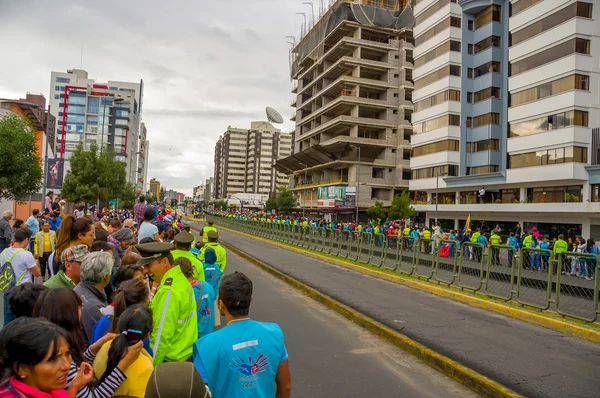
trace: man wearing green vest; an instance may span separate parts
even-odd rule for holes
[[[490,247],[490,253],[492,257],[492,265],[500,265],[499,254],[499,250],[498,248]],[[500,245],[501,241],[501,237],[500,236],[495,229],[491,233],[490,240],[489,238],[490,245]]]
[[[207,234],[208,236],[208,243],[202,247],[198,256],[198,259],[203,262],[204,260],[204,253],[206,248],[210,247],[214,249],[216,254],[217,258],[216,264],[218,264],[221,272],[224,272],[226,265],[226,252],[225,248],[218,243],[218,235],[217,231],[211,231]]]
[[[202,237],[202,241],[204,244],[208,243],[208,232],[211,231],[217,232],[217,229],[213,226],[213,222],[212,221],[208,221],[208,225],[203,227],[200,233]]]
[[[194,238],[192,234],[188,232],[181,232],[174,236],[175,249],[170,252],[175,260],[181,257],[184,257],[190,260],[194,269],[194,278],[199,281],[205,281],[204,268],[202,262],[195,256],[190,252]]]
[[[568,251],[568,245],[566,241],[564,240],[564,236],[563,234],[559,234],[558,238],[554,244],[552,249],[554,254],[555,259],[559,259],[562,253],[564,253]],[[556,269],[555,268],[554,273],[563,271],[561,270]],[[569,271],[568,269],[567,272]]]
[[[185,362],[191,358],[193,344],[197,339],[197,308],[193,289],[187,278],[182,272],[179,266],[173,265],[174,261],[171,252],[173,245],[165,242],[153,242],[135,246],[142,257],[137,263],[143,266],[146,273],[159,285],[149,306],[152,311],[154,327],[150,339],[154,353],[154,366],[166,362]]]

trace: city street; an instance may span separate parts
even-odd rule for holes
[[[277,322],[284,331],[292,375],[292,397],[379,397],[468,397],[477,395],[465,387],[422,363],[409,354],[381,340],[332,311],[299,293],[281,281],[271,276],[233,253],[228,253],[226,274],[236,271],[245,273],[254,282],[254,292],[250,315],[255,320]]]
[[[551,330],[429,294],[340,267],[245,236],[221,230],[220,235],[221,240],[283,272],[419,342],[440,353],[453,359],[523,395],[530,397],[594,396],[600,387],[600,377],[595,370],[600,366],[600,349],[598,345]]]

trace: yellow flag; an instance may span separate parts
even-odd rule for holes
[[[469,227],[471,220],[470,213],[467,218],[464,230],[466,231],[470,228]]]

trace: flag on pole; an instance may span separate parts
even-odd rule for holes
[[[471,220],[470,213],[467,218],[464,230],[466,232],[469,228]]]

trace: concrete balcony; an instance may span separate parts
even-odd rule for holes
[[[596,213],[600,212],[600,202],[578,202],[574,203],[571,202],[567,203],[495,203],[473,204],[438,204],[438,211],[443,212],[464,212],[475,213],[479,212],[492,213],[500,213],[504,212],[509,213]],[[412,206],[419,212],[424,212],[435,211],[435,204],[416,204]],[[413,189],[411,180],[411,190]]]

